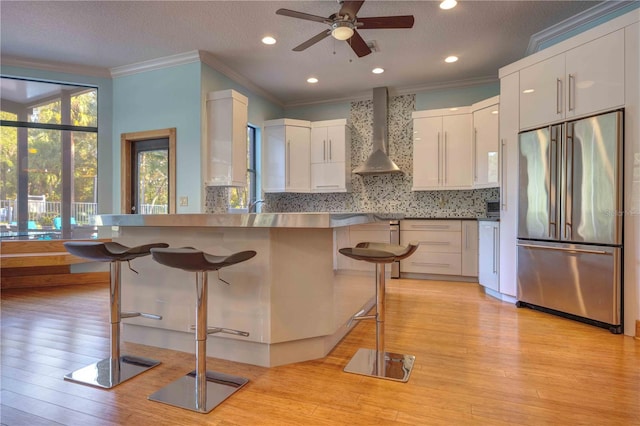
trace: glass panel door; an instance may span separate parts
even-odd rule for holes
[[[131,213],[138,214],[168,214],[169,182],[169,142],[167,138],[149,140],[135,141],[132,151],[132,162],[133,168],[131,188],[133,192],[131,198],[132,202]]]

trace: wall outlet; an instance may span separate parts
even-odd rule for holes
[[[180,197],[179,198],[179,205],[182,206],[188,206],[188,197],[186,196],[182,196]]]

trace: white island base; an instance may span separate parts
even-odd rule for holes
[[[362,309],[368,310],[375,304],[375,277],[373,264],[370,272],[337,269],[337,249],[343,247],[342,241],[348,241],[349,226],[304,228],[269,227],[145,226],[102,227],[99,235],[128,246],[162,241],[173,247],[193,247],[212,254],[225,254],[245,250],[255,250],[258,254],[248,261],[220,270],[220,277],[230,285],[218,280],[215,272],[209,272],[208,326],[249,331],[249,338],[223,334],[210,335],[207,342],[208,356],[261,366],[269,367],[325,357],[349,330],[346,325],[352,315]],[[161,266],[149,256],[134,260],[131,265],[139,274],[122,265],[122,309],[153,313],[163,316],[159,321],[139,317],[124,319],[122,336],[125,341],[193,353],[195,349],[195,337],[191,328],[195,323],[196,273]]]

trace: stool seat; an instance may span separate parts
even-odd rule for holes
[[[148,397],[149,400],[155,401],[201,413],[208,413],[250,381],[243,377],[206,370],[206,342],[208,334],[224,333],[247,337],[250,333],[221,327],[208,327],[207,318],[208,294],[208,271],[214,271],[243,262],[252,258],[256,255],[256,251],[244,251],[222,256],[209,254],[191,247],[181,248],[151,248],[152,258],[157,262],[166,266],[196,273],[196,280],[195,337],[196,344],[195,357],[196,369],[160,389]]]
[[[360,348],[344,369],[345,372],[404,382],[408,381],[415,360],[415,356],[384,351],[385,294],[385,264],[392,263],[409,257],[417,250],[419,243],[414,243],[404,246],[386,243],[368,242],[362,242],[351,248],[338,249],[340,253],[350,258],[376,264],[376,313],[372,315],[364,315],[364,311],[360,311],[353,316],[349,323],[354,320],[376,319],[376,349],[370,349]]]
[[[110,357],[102,360],[65,375],[65,380],[105,388],[111,388],[161,363],[156,360],[129,355],[120,355],[120,327],[121,319],[140,316],[146,318],[160,320],[162,316],[140,312],[121,312],[121,262],[128,262],[139,257],[151,255],[151,248],[169,247],[167,243],[153,243],[132,247],[128,247],[115,242],[77,241],[64,242],[64,247],[70,254],[94,261],[110,263]]]
[[[417,250],[418,243],[412,243],[406,246],[384,243],[366,242],[357,244],[355,248],[345,248],[339,249],[339,253],[351,258],[372,263],[392,263],[407,258]]]
[[[169,245],[165,243],[156,243],[148,244],[132,247],[125,246],[116,242],[100,242],[78,241],[66,242],[63,244],[68,252],[76,256],[96,261],[108,262],[117,261],[127,261],[132,260],[138,257],[149,255],[152,248],[168,247]]]
[[[192,272],[207,271],[215,271],[228,266],[243,262],[250,259],[256,255],[256,251],[244,251],[225,256],[212,255],[190,247],[182,248],[152,248],[151,253],[154,260],[163,265]]]

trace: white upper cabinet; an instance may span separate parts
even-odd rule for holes
[[[205,186],[247,186],[247,136],[248,114],[248,98],[233,90],[210,92],[207,97],[207,133],[208,145],[207,164],[205,182]]]
[[[520,70],[520,128],[525,129],[544,125],[565,119],[590,114],[624,105],[624,30],[619,30]]]
[[[471,106],[473,110],[473,147],[474,169],[474,187],[479,188],[495,187],[499,186],[500,170],[500,162],[499,153],[500,149],[499,134],[499,97],[497,96]]]
[[[413,113],[413,130],[414,134],[413,147],[413,181],[412,190],[463,189],[472,188],[472,173],[473,167],[471,143],[472,139],[472,117],[469,107],[463,107],[453,111],[447,109],[423,111],[417,111]]]
[[[345,119],[311,122],[311,192],[346,192],[350,190],[351,184],[351,137],[349,128]]]
[[[285,119],[279,119],[264,122],[262,167],[264,192],[310,192],[310,121]]]

